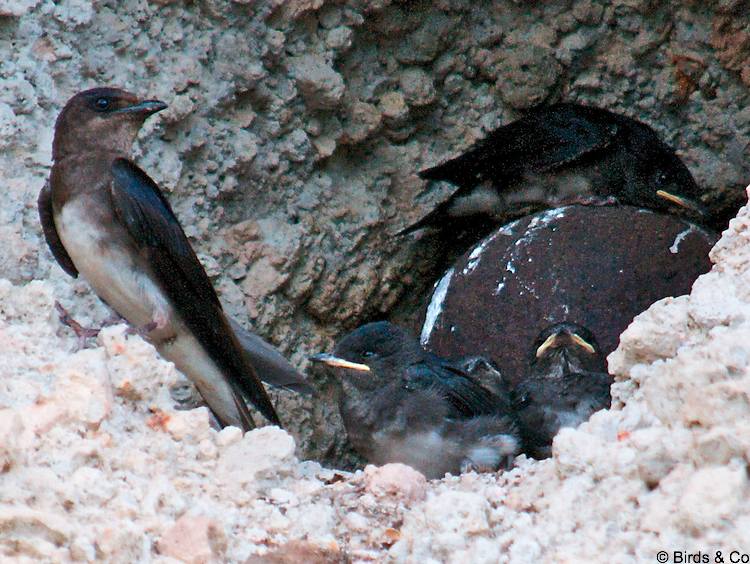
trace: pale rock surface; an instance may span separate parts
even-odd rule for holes
[[[421,500],[425,497],[426,487],[426,479],[421,473],[406,465],[398,463],[391,463],[378,467],[369,464],[364,470],[364,476],[365,490],[376,497],[391,497],[407,504]]]
[[[230,313],[278,346],[297,366],[355,325],[385,315],[416,328],[421,307],[440,268],[438,254],[421,251],[418,239],[398,240],[391,234],[422,216],[450,192],[419,181],[414,173],[463,150],[531,101],[564,99],[603,106],[646,121],[677,149],[714,200],[730,199],[747,183],[750,112],[746,2],[660,4],[643,0],[574,2],[330,0],[180,1],[0,0],[0,183],[4,189],[0,214],[0,449],[0,561],[175,562],[160,551],[181,522],[198,529],[199,553],[230,562],[405,561],[415,562],[652,561],[657,550],[750,549],[746,466],[750,456],[748,405],[750,217],[745,211],[714,250],[715,270],[697,281],[692,296],[661,301],[636,320],[610,362],[618,376],[613,409],[558,437],[553,459],[537,463],[520,458],[512,472],[424,482],[424,498],[409,502],[367,491],[364,471],[352,475],[294,459],[289,435],[270,427],[244,437],[238,429],[212,430],[206,410],[174,411],[167,387],[182,378],[140,338],[127,337],[122,326],[104,330],[93,349],[76,351],[76,340],[57,321],[53,305],[58,298],[83,325],[95,325],[110,314],[83,281],[70,279],[55,265],[41,238],[35,202],[51,166],[52,125],[64,101],[75,92],[100,84],[120,85],[168,101],[171,109],[148,121],[135,150],[136,161],[162,185]],[[352,466],[332,393],[324,386],[314,402],[272,391],[300,454]],[[421,482],[406,470],[404,481]]]
[[[292,437],[276,427],[259,428],[244,435],[237,428],[212,429],[206,409],[175,411],[166,388],[180,375],[139,337],[128,336],[123,325],[105,328],[93,349],[77,350],[75,340],[54,315],[55,286],[42,280],[20,285],[0,281],[0,471],[0,554],[4,559],[61,561],[248,562],[456,562],[607,561],[619,562],[654,561],[657,551],[750,551],[750,486],[747,473],[750,449],[750,207],[745,207],[712,251],[715,268],[697,281],[690,296],[661,301],[636,318],[609,359],[615,377],[613,409],[598,412],[577,429],[565,429],[555,438],[552,458],[538,462],[519,457],[513,470],[499,474],[469,474],[432,481],[405,465],[368,466],[355,474],[326,469],[315,462],[299,462]]]
[[[192,517],[184,514],[157,542],[157,550],[160,554],[171,557],[180,561],[195,564],[208,562],[223,558],[226,545],[226,541],[222,531],[219,531],[214,522],[204,517]]]
[[[425,215],[452,192],[449,185],[422,182],[415,173],[461,152],[496,127],[515,118],[530,104],[561,99],[602,106],[646,121],[679,152],[711,200],[736,204],[750,172],[750,77],[747,2],[684,2],[672,4],[637,0],[591,0],[536,2],[509,0],[203,0],[192,2],[169,0],[0,0],[0,184],[3,188],[0,224],[0,277],[19,283],[46,278],[65,307],[82,323],[94,326],[110,315],[84,282],[65,277],[42,242],[35,201],[49,174],[54,121],[67,98],[94,85],[117,85],[167,102],[170,108],[147,121],[134,150],[135,161],[162,186],[230,314],[281,349],[303,371],[310,354],[329,349],[338,336],[367,321],[385,317],[416,330],[433,284],[451,261],[417,237],[397,238],[392,234]],[[348,447],[337,410],[333,385],[319,373],[314,382],[321,392],[315,403],[282,391],[271,392],[302,454],[350,469],[363,465]],[[107,406],[101,403],[88,415],[91,426]],[[39,407],[46,418],[67,417]],[[703,305],[701,316],[714,315],[718,312]],[[256,226],[239,239],[232,232]]]

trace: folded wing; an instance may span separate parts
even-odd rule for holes
[[[412,365],[407,370],[404,376],[404,386],[410,390],[430,390],[436,392],[447,400],[451,406],[453,411],[449,415],[454,418],[469,418],[484,415],[508,415],[503,408],[506,403],[499,398],[492,392],[475,381],[471,376],[452,365],[434,357]]]
[[[495,130],[460,156],[435,167],[420,172],[419,176],[424,179],[448,181],[461,187],[475,186],[486,179],[499,188],[527,172],[542,172],[556,168],[580,159],[611,144],[617,135],[619,128],[609,112],[574,104],[557,104],[552,106],[536,108],[520,119]]]
[[[160,285],[180,313],[184,322],[221,369],[234,389],[245,396],[273,423],[280,424],[278,417],[253,367],[245,359],[242,349],[223,312],[217,295],[171,208],[155,183],[138,167],[126,159],[118,159],[112,165],[113,183],[110,191],[115,212],[147,259]]]
[[[52,205],[52,194],[49,182],[47,182],[40,192],[37,203],[40,220],[45,239],[52,254],[58,263],[65,272],[74,278],[78,278],[78,272],[71,258],[67,252],[59,236],[54,220]]]

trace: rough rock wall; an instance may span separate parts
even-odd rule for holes
[[[0,492],[0,558],[23,561],[154,562],[342,563],[349,562],[489,563],[506,562],[655,562],[660,551],[667,551],[667,562],[681,562],[673,553],[705,554],[713,562],[741,562],[740,556],[750,554],[750,482],[750,207],[746,207],[711,253],[716,267],[697,281],[690,296],[664,299],[639,316],[623,335],[621,347],[609,357],[615,378],[612,409],[601,411],[577,429],[565,429],[555,438],[552,458],[535,462],[520,456],[513,471],[480,475],[473,473],[428,482],[410,467],[394,464],[350,474],[322,468],[317,462],[298,462],[292,437],[272,426],[245,434],[232,426],[218,432],[209,426],[206,408],[176,412],[165,388],[178,374],[137,336],[126,337],[124,325],[103,330],[96,348],[74,352],[75,340],[50,313],[56,290],[47,280],[17,286],[0,279]]]
[[[98,84],[115,84],[167,101],[171,108],[148,122],[136,151],[137,161],[164,187],[230,312],[250,323],[302,367],[306,354],[329,346],[333,336],[364,321],[390,314],[417,327],[416,308],[437,273],[440,256],[412,240],[394,240],[390,234],[425,213],[443,194],[428,190],[413,173],[463,148],[533,103],[560,98],[596,103],[645,120],[679,150],[696,177],[716,198],[734,197],[750,171],[745,157],[750,129],[748,102],[750,37],[746,1],[669,3],[644,0],[523,3],[508,1],[443,0],[432,2],[289,0],[182,1],[0,0],[0,178],[5,194],[0,211],[0,275],[20,284],[35,278],[50,278],[63,300],[83,322],[93,322],[108,315],[83,283],[67,280],[42,244],[33,202],[49,171],[52,124],[61,106],[75,91]],[[340,443],[329,424],[331,390],[315,406],[289,407],[290,423],[310,455],[340,457]]]

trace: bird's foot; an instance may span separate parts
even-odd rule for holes
[[[519,440],[511,434],[505,433],[484,436],[479,443],[471,450],[461,464],[461,471],[491,472],[507,470],[513,467],[514,461],[520,447]]]
[[[462,461],[461,466],[461,474],[470,472],[483,473],[494,472],[497,468],[493,465],[489,465],[478,463],[468,458]]]
[[[468,459],[464,459],[461,463],[460,470],[461,474],[472,472],[478,472],[472,460]]]
[[[153,321],[139,327],[129,326],[126,331],[126,335],[137,335],[145,339],[148,337],[149,333],[157,328],[157,323]]]
[[[112,311],[106,319],[102,321],[102,328],[111,326],[126,322],[126,320],[116,312]]]
[[[78,338],[77,347],[76,351],[85,348],[86,342],[87,339],[97,337],[100,331],[100,328],[93,328],[85,327],[75,320],[71,315],[62,305],[59,301],[55,301],[55,306],[60,322],[71,329]]]
[[[139,327],[134,327],[130,326],[126,331],[126,335],[137,335],[147,340],[153,331],[162,330],[166,328],[168,323],[166,316],[156,314],[152,320],[148,323]]]
[[[486,463],[478,463],[468,458],[464,459],[461,464],[461,473],[475,472],[478,473],[490,473],[509,470],[513,468],[515,459],[515,455],[508,454],[500,457],[497,463],[490,464]]]
[[[512,469],[514,465],[515,461],[515,454],[513,455],[507,455],[502,458],[498,467],[497,470],[502,471],[506,471]]]

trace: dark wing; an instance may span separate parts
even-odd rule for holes
[[[435,167],[420,171],[419,176],[424,179],[448,181],[462,187],[474,186],[486,180],[492,182],[495,187],[503,188],[526,173],[552,170],[582,158],[611,144],[620,129],[618,125],[619,116],[605,110],[572,104],[557,104],[550,106],[536,108],[520,119],[497,129],[460,156]]]
[[[427,390],[435,392],[448,401],[452,408],[451,418],[469,418],[481,415],[492,415],[505,414],[503,408],[504,402],[492,392],[478,384],[471,376],[452,365],[436,357],[429,357],[423,361],[409,366],[404,376],[404,387],[410,391]]]
[[[444,361],[448,369],[470,376],[477,384],[493,392],[500,402],[500,408],[503,413],[512,413],[510,394],[510,388],[506,380],[497,366],[492,361],[480,356],[469,356],[449,361]]]
[[[189,286],[191,293],[203,303],[212,303],[220,307],[218,297],[213,287],[182,229],[169,204],[153,180],[133,163],[125,159],[115,159],[111,170],[115,181],[112,187],[112,197],[116,212],[136,242],[160,258],[159,265],[170,268],[171,272],[157,273],[163,283],[170,280],[167,275],[178,276],[181,282]]]
[[[528,408],[549,408],[553,407],[573,411],[581,411],[583,406],[588,406],[591,413],[595,411],[609,407],[611,403],[610,388],[615,379],[605,372],[580,371],[582,372],[567,373],[562,377],[553,378],[547,377],[527,377],[519,382],[511,393],[513,408],[519,412]]]
[[[54,220],[52,204],[52,194],[49,182],[47,182],[41,190],[37,201],[40,220],[44,235],[49,248],[52,254],[60,266],[66,273],[75,278],[78,278],[78,272],[71,258],[68,254],[59,237]]]
[[[116,159],[111,168],[114,179],[111,190],[112,200],[116,214],[147,258],[160,285],[179,311],[187,326],[206,349],[236,390],[241,391],[272,423],[279,424],[277,415],[255,371],[242,354],[242,349],[223,312],[216,293],[171,208],[155,183],[133,163],[125,159]]]
[[[243,398],[241,391],[234,389],[232,395],[233,399],[238,411],[242,425],[243,431],[251,430],[256,427],[255,423]]]

